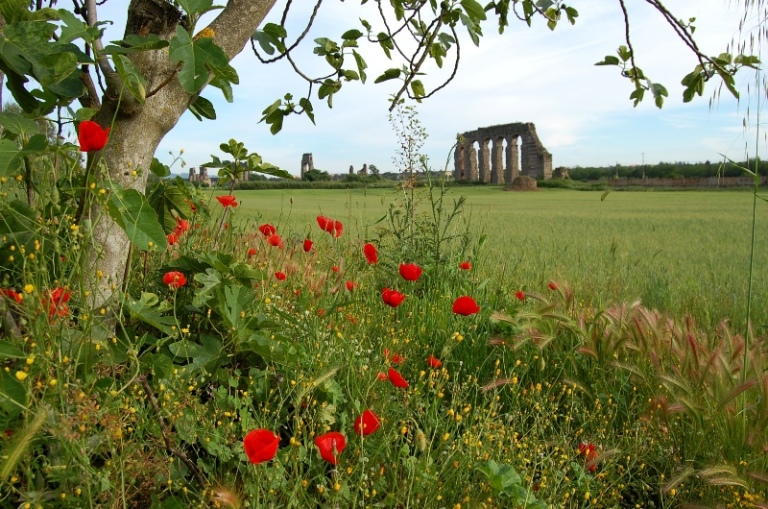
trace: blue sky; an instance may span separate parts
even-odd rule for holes
[[[649,100],[634,108],[628,98],[632,89],[615,68],[593,66],[622,43],[624,26],[617,0],[584,0],[572,3],[581,12],[575,27],[564,22],[552,33],[539,21],[531,28],[514,20],[501,37],[492,23],[487,24],[479,48],[464,38],[459,72],[452,84],[418,106],[419,117],[429,136],[423,150],[435,169],[442,169],[456,133],[508,122],[534,122],[543,145],[553,154],[553,166],[599,166],[680,161],[720,161],[723,155],[739,160],[751,149],[754,133],[742,127],[748,111],[757,110],[745,88],[756,76],[745,72],[739,81],[744,93],[738,102],[725,91],[709,106],[719,83],[709,83],[703,97],[684,105],[680,80],[697,62],[661,17],[644,2],[629,2],[632,38],[639,65],[650,78],[667,86],[670,96],[660,111]],[[346,173],[350,165],[375,164],[381,171],[397,171],[393,161],[397,141],[388,121],[388,98],[396,89],[396,82],[373,85],[373,78],[391,65],[376,47],[362,47],[370,67],[368,84],[346,83],[331,109],[315,97],[316,127],[305,117],[287,118],[283,131],[274,137],[260,120],[262,109],[288,92],[298,98],[307,88],[286,64],[261,65],[248,48],[232,62],[240,76],[233,103],[226,103],[217,89],[208,89],[204,95],[215,103],[218,119],[201,123],[187,112],[158,148],[157,157],[168,164],[182,148],[187,167],[201,165],[213,154],[220,155],[218,145],[233,137],[270,162],[298,175],[302,153],[312,152],[316,167],[331,173]],[[664,3],[680,18],[696,17],[696,40],[707,54],[720,54],[739,34],[740,5],[726,0],[671,0]],[[358,17],[376,21],[370,5],[359,7],[354,1],[324,3],[315,26],[297,54],[300,61],[317,70],[318,58],[312,55],[312,38],[323,36],[336,38],[348,28],[360,28]],[[118,19],[114,1],[101,10],[100,19]],[[446,74],[431,67],[424,84],[436,83]],[[295,29],[307,12],[297,11],[288,30]],[[270,14],[273,21],[279,16],[284,1]],[[117,23],[112,37],[120,37],[123,26]],[[310,1],[293,2],[307,9]],[[187,172],[177,164],[174,172]]]

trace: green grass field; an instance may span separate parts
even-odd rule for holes
[[[613,192],[601,201],[602,193],[551,189],[528,193],[503,192],[497,187],[468,187],[450,189],[449,198],[468,197],[463,218],[475,234],[488,236],[478,268],[482,275],[502,284],[507,291],[542,289],[550,279],[570,285],[585,305],[599,305],[640,298],[645,305],[678,315],[691,314],[702,327],[710,328],[727,317],[741,331],[745,320],[751,232],[752,196],[750,192]],[[373,236],[377,222],[399,195],[391,189],[359,190],[335,190],[237,191],[241,206],[238,216],[275,224],[282,231],[292,230],[300,237],[315,229],[315,215],[324,214],[345,221],[345,232],[365,238]],[[768,206],[759,201],[754,286],[753,322],[759,330],[768,324],[768,314],[764,305],[768,296],[766,219]]]

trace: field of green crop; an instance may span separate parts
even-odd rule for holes
[[[716,192],[613,192],[603,199],[603,193],[550,189],[530,193],[506,192],[497,187],[451,188],[448,200],[468,197],[460,220],[477,236],[487,234],[482,260],[475,261],[480,274],[502,284],[509,291],[538,291],[551,280],[570,285],[584,304],[599,306],[613,302],[641,299],[644,304],[680,316],[690,313],[702,327],[709,328],[726,318],[740,331],[746,319],[752,208],[752,193],[740,191]],[[301,239],[314,228],[315,216],[321,213],[342,220],[349,233],[367,239],[375,235],[377,223],[401,195],[390,189],[358,190],[310,190],[242,191],[235,193],[242,204],[237,217],[273,223],[282,231],[292,230]],[[768,295],[768,205],[759,201],[752,320],[759,331],[768,324],[768,311],[765,305]]]

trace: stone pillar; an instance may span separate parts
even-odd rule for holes
[[[504,168],[503,163],[503,146],[504,138],[496,138],[493,140],[492,153],[491,175],[490,179],[491,183],[497,184],[504,183],[504,176],[503,172]]]
[[[470,169],[468,171],[467,180],[471,182],[476,182],[478,179],[478,155],[477,151],[474,147],[474,139],[469,144],[466,152],[468,161],[466,166]]]
[[[511,183],[520,173],[519,163],[518,136],[512,136],[507,139],[506,158],[506,169],[505,180],[507,184]]]
[[[479,159],[479,181],[486,183],[490,181],[490,164],[489,139],[485,139],[480,142]]]
[[[189,182],[192,183],[196,181],[196,172],[194,167],[191,167],[189,171]]]
[[[354,173],[354,169],[353,165],[350,165],[348,173],[350,174],[348,175],[353,175]]]
[[[465,164],[466,160],[466,142],[462,141],[458,142],[456,148],[454,152],[454,172],[453,174],[454,180],[465,180],[466,178],[467,169]]]

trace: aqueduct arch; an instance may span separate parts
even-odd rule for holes
[[[454,180],[460,180],[510,184],[517,175],[523,175],[538,179],[552,179],[552,156],[540,142],[533,123],[511,123],[481,128],[463,133],[454,153]],[[479,144],[479,149],[475,149],[474,143]]]

